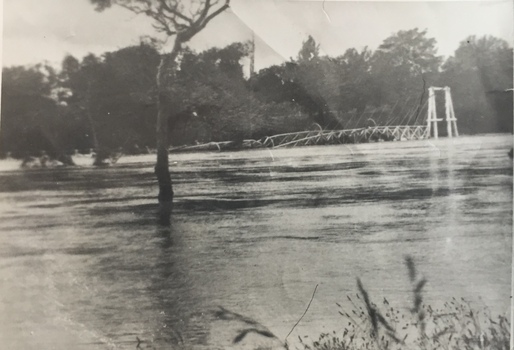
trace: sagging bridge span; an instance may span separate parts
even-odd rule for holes
[[[422,109],[428,106],[425,120],[420,124],[416,124],[419,111],[415,113],[413,109],[407,112],[401,121],[408,124],[359,127],[337,130],[326,130],[317,124],[316,130],[279,134],[265,137],[259,140],[245,140],[237,145],[234,141],[218,142],[211,142],[206,144],[178,147],[171,151],[191,151],[218,150],[238,148],[274,148],[319,145],[389,141],[423,140],[431,137],[438,138],[438,123],[444,119],[437,119],[436,96],[436,91],[444,91],[446,123],[448,137],[458,136],[456,120],[449,87],[429,87],[429,96]],[[385,120],[389,123],[396,118],[389,118],[394,111],[394,107]],[[413,125],[409,125],[414,114],[416,114]],[[355,122],[357,126],[361,118]]]

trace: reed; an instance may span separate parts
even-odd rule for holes
[[[425,278],[419,276],[412,258],[406,257],[405,262],[412,290],[412,305],[407,309],[399,309],[391,306],[388,300],[384,297],[380,308],[372,301],[371,297],[361,280],[357,279],[358,292],[354,298],[346,296],[352,305],[351,311],[345,311],[341,304],[336,303],[339,309],[339,314],[344,318],[344,331],[321,334],[317,340],[308,342],[299,338],[302,350],[408,350],[413,349],[432,350],[440,349],[449,350],[508,350],[510,346],[510,324],[508,319],[502,316],[492,317],[488,309],[478,309],[462,298],[458,300],[453,298],[445,303],[441,309],[435,309],[424,304],[424,288],[427,282]]]

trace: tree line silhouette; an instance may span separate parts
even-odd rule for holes
[[[469,37],[462,41],[453,55],[445,60],[437,54],[437,40],[427,37],[427,32],[417,29],[398,32],[385,39],[377,49],[348,49],[343,55],[332,57],[320,55],[319,46],[311,36],[305,40],[296,58],[282,64],[268,67],[249,77],[245,70],[252,47],[250,43],[234,43],[226,47],[197,52],[187,48],[180,54],[177,73],[167,90],[173,92],[173,110],[168,111],[170,145],[175,146],[215,141],[256,139],[275,134],[309,129],[314,122],[331,130],[355,127],[361,115],[381,109],[383,118],[395,118],[409,110],[416,116],[410,123],[422,123],[421,107],[428,97],[427,88],[432,85],[450,86],[460,131],[464,134],[512,132],[512,94],[513,52],[506,41],[493,37]],[[155,132],[158,91],[155,78],[161,57],[156,42],[143,39],[140,44],[98,56],[90,54],[81,59],[67,55],[58,69],[44,63],[32,66],[3,67],[1,125],[0,134],[1,156],[20,158],[45,152],[52,158],[71,164],[70,154],[77,152],[87,153],[94,149],[100,161],[117,152],[134,154],[151,152],[156,146]]]

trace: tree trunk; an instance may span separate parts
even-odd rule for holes
[[[181,49],[181,43],[177,38],[175,44],[171,53],[167,55],[162,55],[157,74],[158,104],[157,125],[156,129],[157,135],[157,162],[155,168],[155,172],[157,177],[159,188],[158,200],[162,207],[168,210],[173,199],[173,193],[171,177],[169,172],[168,129],[168,121],[172,98],[173,88],[172,90],[173,79],[176,69],[176,59]]]
[[[106,150],[100,149],[100,145],[97,136],[96,130],[90,108],[91,105],[90,98],[91,83],[89,81],[88,84],[87,93],[84,107],[87,119],[89,124],[90,130],[91,135],[93,140],[93,147],[95,152],[95,156],[93,164],[95,166],[100,166],[105,165],[105,160],[108,156]]]

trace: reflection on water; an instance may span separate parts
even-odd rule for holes
[[[427,301],[435,305],[452,297],[464,297],[489,307],[495,313],[509,312],[512,234],[512,163],[507,155],[512,143],[509,136],[495,135],[426,142],[385,143],[239,152],[171,155],[176,194],[171,227],[157,226],[156,190],[151,158],[130,159],[110,168],[84,168],[0,172],[0,342],[10,349],[57,349],[136,348],[136,337],[159,344],[181,344],[188,348],[210,348],[208,311],[219,305],[259,320],[282,340],[303,312],[315,286],[320,284],[309,311],[291,337],[342,329],[343,325],[334,308],[335,302],[344,303],[346,294],[356,292],[355,279],[359,275],[377,301],[385,296],[397,306],[409,306],[410,290],[402,258],[411,254],[428,280]]]

